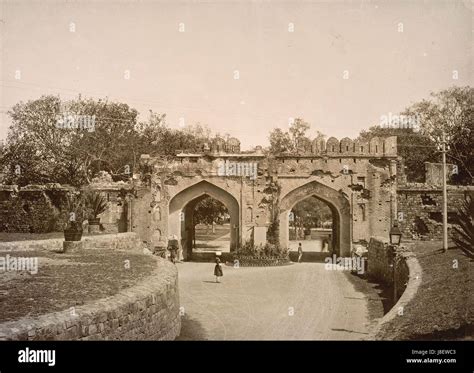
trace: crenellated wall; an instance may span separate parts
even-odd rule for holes
[[[338,156],[342,155],[355,156],[397,156],[397,145],[395,136],[384,138],[374,137],[368,142],[362,142],[358,140],[353,140],[347,137],[340,140],[334,137],[331,137],[326,140],[325,138],[320,136],[309,142],[306,139],[299,143],[297,147],[299,154],[314,155],[323,155]]]
[[[332,242],[337,252],[343,255],[349,255],[352,241],[368,240],[371,235],[387,235],[396,212],[396,137],[384,139],[374,138],[368,143],[359,143],[346,138],[340,141],[334,138],[326,140],[322,138],[300,144],[298,153],[268,157],[258,150],[253,153],[228,154],[224,153],[179,154],[173,159],[142,157],[143,168],[149,170],[135,186],[138,196],[132,202],[132,230],[138,233],[150,246],[164,246],[171,235],[176,235],[185,248],[192,240],[192,211],[196,201],[206,195],[218,199],[228,207],[231,217],[231,248],[237,247],[247,240],[252,239],[262,243],[269,239],[268,232],[278,225],[279,239],[282,245],[288,245],[288,215],[294,205],[302,199],[313,196],[327,203],[333,212],[336,227]],[[256,170],[254,175],[222,174],[223,166],[226,162],[237,165],[236,169]]]

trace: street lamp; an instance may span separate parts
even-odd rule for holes
[[[397,300],[397,294],[396,271],[396,253],[397,255],[396,247],[400,244],[402,233],[398,227],[397,223],[394,223],[389,232],[390,242],[389,250],[388,254],[392,269],[393,287],[393,304],[395,304]]]
[[[400,244],[402,233],[398,227],[399,226],[395,223],[393,227],[391,228],[389,233],[390,239],[390,244],[398,246]]]

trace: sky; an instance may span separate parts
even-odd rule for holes
[[[125,102],[139,111],[143,120],[148,118],[149,112],[166,113],[168,126],[175,128],[199,122],[207,125],[216,133],[233,135],[241,140],[243,150],[257,145],[267,146],[269,132],[276,127],[287,129],[290,118],[300,117],[311,124],[311,136],[320,131],[328,136],[355,138],[362,129],[381,122],[381,116],[398,113],[411,104],[428,97],[430,93],[454,86],[472,85],[472,9],[469,1],[301,1],[0,1],[0,139],[6,137],[10,123],[7,111],[17,102],[35,99],[45,94],[59,95],[65,100],[83,96]]]

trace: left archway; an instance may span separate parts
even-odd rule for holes
[[[170,236],[176,235],[182,244],[184,259],[189,259],[191,245],[192,225],[192,215],[196,203],[207,196],[214,198],[222,203],[227,207],[230,217],[230,250],[233,251],[237,248],[240,234],[240,227],[239,204],[235,197],[225,190],[207,181],[203,180],[179,192],[170,200],[169,205],[168,232]]]

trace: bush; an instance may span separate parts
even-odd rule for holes
[[[453,240],[459,248],[463,251],[465,255],[474,260],[474,200],[471,195],[466,197],[460,210],[458,213],[457,222],[458,226],[455,226],[453,230],[452,237]]]
[[[108,207],[108,203],[106,198],[101,193],[94,191],[90,191],[86,193],[85,201],[89,220],[90,219],[94,219],[98,217],[98,216],[106,211]]]
[[[289,255],[289,250],[286,248],[284,248],[277,244],[268,243],[268,241],[265,245],[259,244],[261,245],[254,246],[252,242],[246,241],[235,253],[236,258],[271,259],[288,259]]]

